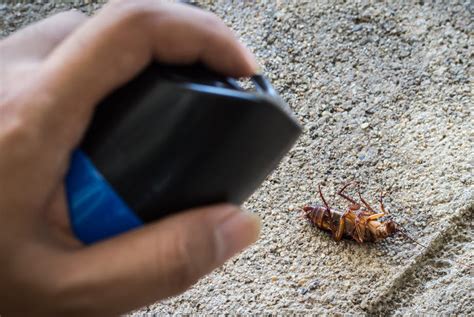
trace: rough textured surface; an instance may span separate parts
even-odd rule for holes
[[[149,307],[137,313],[223,313],[300,312],[399,315],[411,313],[471,315],[474,309],[473,271],[467,267],[473,265],[474,155],[472,59],[473,35],[472,7],[469,1],[449,4],[413,3],[409,5],[360,2],[352,3],[317,1],[263,1],[256,3],[221,1],[205,1],[200,3],[221,17],[255,53],[277,89],[292,108],[305,128],[305,133],[279,167],[244,206],[261,215],[264,226],[260,242],[205,278],[183,295]],[[342,209],[346,204],[332,195],[342,183],[356,178],[364,183],[364,195],[376,205],[378,189],[382,188],[390,192],[386,199],[386,208],[427,250],[398,235],[380,243],[359,245],[351,240],[335,244],[328,235],[312,228],[299,218],[299,208],[306,203],[318,201],[316,185],[323,182],[327,197],[334,206]],[[75,4],[40,4],[46,1],[37,1],[33,4],[0,4],[1,32],[5,35],[23,25]],[[91,13],[99,6],[94,4],[74,5]]]

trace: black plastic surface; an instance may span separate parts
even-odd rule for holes
[[[212,203],[225,202],[240,204],[251,195],[291,147],[301,132],[300,126],[284,109],[284,104],[277,96],[266,94],[262,88],[260,92],[247,92],[240,89],[234,81],[209,71],[201,66],[168,66],[152,64],[142,74],[107,98],[99,105],[91,125],[81,146],[108,181],[143,221],[152,221],[174,212]]]

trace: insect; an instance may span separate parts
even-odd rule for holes
[[[347,183],[336,193],[350,203],[346,211],[342,213],[330,208],[322,192],[320,184],[318,187],[319,195],[324,205],[307,205],[303,207],[304,217],[313,225],[320,229],[327,231],[331,233],[335,241],[339,241],[344,237],[351,238],[359,243],[370,242],[375,242],[386,238],[400,231],[400,226],[391,220],[382,221],[379,219],[388,214],[383,204],[383,197],[382,192],[379,199],[380,205],[380,212],[376,212],[363,198],[358,189],[358,194],[361,204],[344,192],[348,186],[353,183]]]
[[[379,199],[380,207],[380,212],[376,212],[362,197],[358,187],[358,195],[362,205],[358,203],[355,199],[344,193],[344,190],[352,183],[347,183],[336,193],[351,204],[344,213],[330,208],[322,192],[320,184],[318,187],[319,195],[324,205],[307,205],[303,207],[304,217],[313,225],[320,229],[330,232],[337,243],[344,237],[353,239],[359,243],[370,242],[375,242],[386,238],[398,232],[411,241],[428,250],[428,247],[420,243],[407,234],[404,228],[392,220],[380,221],[382,217],[388,215],[383,203],[383,196],[382,191]],[[472,269],[473,265],[468,265],[462,262],[455,263],[467,268]]]

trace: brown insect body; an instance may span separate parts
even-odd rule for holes
[[[375,242],[386,238],[398,231],[398,227],[394,221],[380,221],[379,219],[387,214],[384,207],[381,195],[380,202],[381,212],[376,212],[361,196],[359,191],[359,197],[364,207],[348,195],[344,194],[344,191],[351,183],[345,185],[342,189],[338,191],[338,195],[349,201],[351,204],[345,212],[330,209],[319,186],[319,193],[324,205],[320,205],[304,206],[303,209],[305,218],[313,225],[320,229],[331,232],[335,241],[339,241],[344,237],[351,238],[360,243],[367,242]]]
[[[345,194],[344,191],[351,183],[345,185],[342,189],[338,191],[338,195],[349,201],[351,204],[345,212],[341,212],[330,208],[325,199],[319,185],[319,194],[324,205],[308,205],[303,207],[304,216],[310,223],[318,228],[331,233],[335,241],[339,241],[344,237],[353,239],[359,243],[370,242],[375,242],[386,238],[398,232],[413,242],[427,249],[427,246],[423,245],[406,233],[404,228],[391,220],[381,221],[379,219],[388,214],[384,207],[381,193],[380,198],[380,206],[381,212],[377,213],[362,197],[359,190],[358,195],[364,207],[351,197]],[[467,268],[472,269],[472,265],[466,264],[462,262],[455,262]]]

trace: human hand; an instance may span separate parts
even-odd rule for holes
[[[257,239],[259,228],[259,219],[232,206],[222,205],[200,208],[182,213],[90,246],[83,246],[72,234],[69,222],[63,180],[68,168],[71,151],[77,147],[98,102],[107,94],[132,78],[154,58],[162,62],[191,63],[200,60],[219,72],[235,76],[251,75],[256,70],[256,64],[251,54],[239,43],[221,21],[213,15],[189,6],[144,0],[134,1],[118,1],[108,4],[95,16],[89,19],[78,13],[59,14],[29,27],[0,42],[0,278],[2,285],[0,292],[0,315],[110,315],[122,313],[179,293]]]

